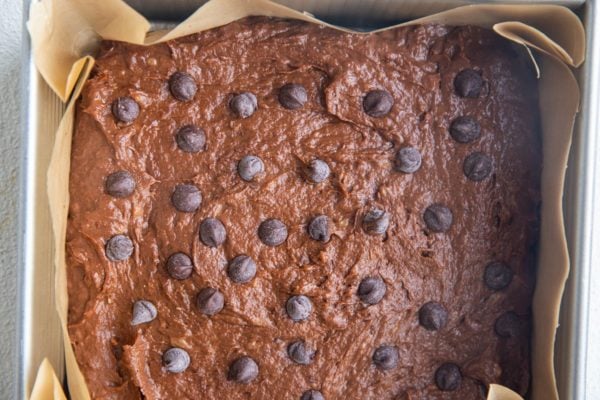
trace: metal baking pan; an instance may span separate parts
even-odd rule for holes
[[[540,3],[566,5],[576,11],[582,18],[586,27],[588,42],[586,63],[578,73],[582,94],[582,107],[576,124],[566,182],[564,212],[572,267],[563,301],[556,345],[556,367],[560,398],[566,400],[599,398],[600,390],[590,392],[595,382],[587,377],[600,369],[600,357],[587,357],[594,344],[589,341],[589,334],[595,317],[589,310],[600,308],[600,298],[590,297],[590,289],[595,282],[600,288],[600,275],[592,275],[592,263],[600,259],[600,246],[593,247],[592,233],[597,234],[596,242],[600,242],[600,207],[591,208],[595,201],[600,202],[600,135],[596,134],[600,128],[598,118],[600,114],[600,29],[594,23],[600,20],[600,7],[592,0],[521,0],[506,1],[486,0],[478,3]],[[21,186],[19,268],[18,342],[15,399],[28,399],[38,366],[44,357],[48,358],[62,379],[64,366],[61,326],[55,311],[54,287],[44,282],[54,282],[52,236],[47,197],[46,174],[55,132],[65,107],[49,88],[35,68],[27,34],[25,33],[22,70],[23,116],[22,158],[20,182]],[[395,2],[371,0],[346,0],[342,2],[317,0],[278,0],[282,4],[311,13],[324,20],[340,25],[369,28],[389,25],[402,20],[392,10],[403,11],[404,16],[416,17],[475,2],[468,0],[448,0],[442,1],[404,0]],[[181,21],[203,3],[203,0],[128,0],[128,3],[152,21]],[[359,3],[370,12],[358,14],[351,3]],[[25,0],[25,20],[30,4],[38,0]]]

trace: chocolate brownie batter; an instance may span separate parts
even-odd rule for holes
[[[531,301],[537,240],[541,157],[536,81],[524,51],[477,27],[412,26],[369,35],[350,34],[306,23],[256,17],[152,47],[104,41],[94,70],[79,100],[73,141],[67,250],[69,301],[69,331],[79,364],[93,399],[482,399],[490,383],[501,383],[525,394],[529,386]]]

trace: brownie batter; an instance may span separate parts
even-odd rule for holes
[[[79,364],[93,399],[483,399],[489,383],[500,383],[526,394],[529,385],[531,304],[539,219],[541,152],[536,79],[523,50],[478,27],[412,26],[369,35],[350,34],[302,22],[255,17],[151,47],[104,41],[95,68],[79,100],[73,141],[67,250],[69,301],[69,332]]]

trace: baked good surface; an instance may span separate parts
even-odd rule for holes
[[[78,103],[72,151],[67,249],[70,336],[78,362],[93,399],[482,399],[489,383],[500,383],[525,394],[529,386],[531,310],[539,222],[541,147],[535,74],[522,50],[478,27],[412,26],[367,35],[351,34],[303,22],[255,17],[151,47],[105,41]]]

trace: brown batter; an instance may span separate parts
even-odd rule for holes
[[[474,399],[483,397],[488,383],[501,383],[525,394],[529,383],[530,310],[537,239],[541,153],[535,77],[523,52],[487,31],[474,27],[412,26],[369,35],[349,34],[305,23],[256,17],[149,48],[106,41],[79,103],[73,144],[67,241],[69,296],[69,334],[93,399],[411,399]]]

